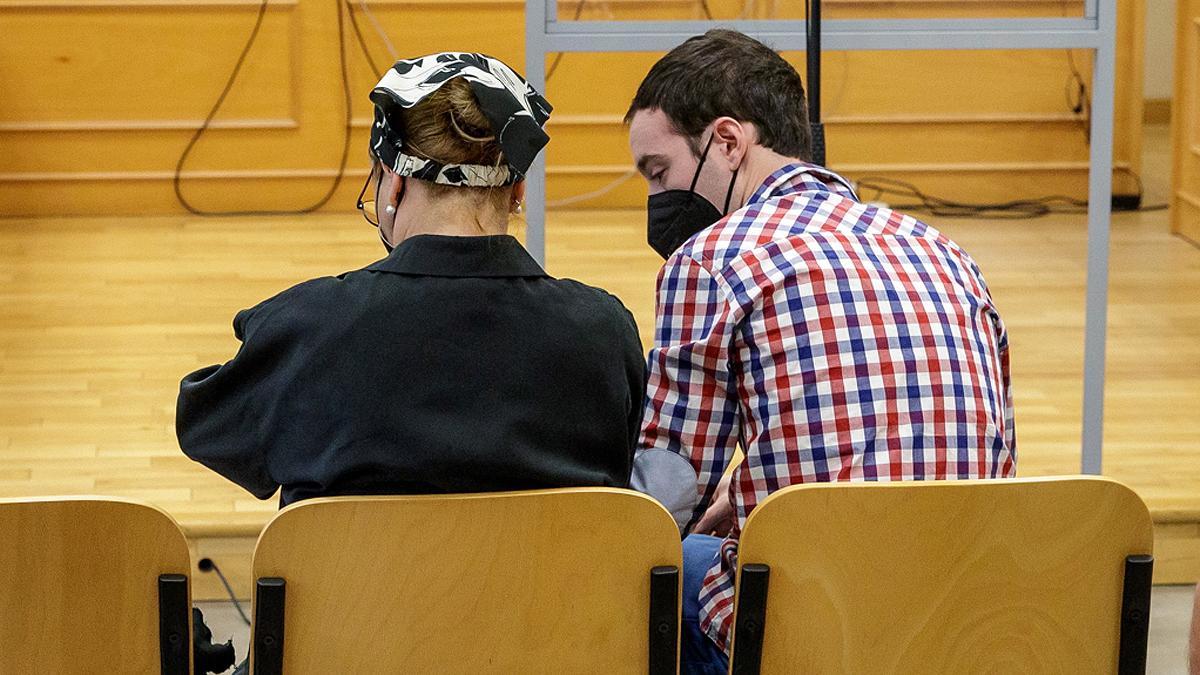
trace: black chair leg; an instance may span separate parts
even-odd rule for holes
[[[1148,555],[1128,556],[1125,561],[1124,586],[1121,617],[1118,671],[1120,675],[1144,675],[1146,670],[1152,582],[1153,557]]]
[[[252,662],[254,675],[281,675],[283,671],[284,628],[286,583],[284,579],[275,577],[264,577],[257,580],[255,597],[253,651]]]
[[[649,630],[649,675],[676,675],[679,655],[679,636],[680,618],[679,595],[680,573],[679,568],[674,566],[662,566],[651,569],[650,586]]]
[[[742,566],[740,580],[737,590],[737,611],[734,629],[734,641],[733,662],[731,668],[732,675],[756,675],[760,672],[765,622],[767,596],[770,569],[767,565],[757,564],[746,564]]]
[[[160,671],[163,675],[190,675],[191,637],[189,629],[189,618],[191,610],[188,604],[188,579],[186,575],[178,574],[163,574],[158,577],[159,633]]]

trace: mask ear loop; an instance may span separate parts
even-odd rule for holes
[[[723,210],[723,214],[728,214],[732,194],[736,181],[738,173],[740,170],[740,166],[734,170],[728,189]]]
[[[689,188],[689,192],[695,192],[695,188],[701,171],[704,164],[709,150],[715,134],[711,135],[700,158],[699,163],[695,172]]]

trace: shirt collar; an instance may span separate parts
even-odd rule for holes
[[[748,203],[753,204],[788,195],[818,191],[829,192],[859,201],[851,183],[839,175],[821,166],[800,162],[783,166],[770,175],[753,194]]]
[[[386,258],[368,266],[368,270],[420,276],[493,278],[498,277],[548,277],[546,273],[517,240],[508,235],[472,236],[418,235],[404,240]]]

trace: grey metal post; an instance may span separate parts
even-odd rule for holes
[[[546,173],[545,159],[547,150],[543,150],[535,160],[526,176],[525,214],[526,218],[526,248],[539,264],[545,265]],[[549,98],[545,89],[546,24],[549,18],[547,11],[547,0],[526,0],[526,44],[525,75],[528,82],[537,90]],[[548,0],[552,5],[558,0]]]
[[[1101,474],[1102,458],[1109,264],[1114,106],[1116,0],[1099,0],[1097,29],[1102,39],[1094,52],[1093,67],[1087,243],[1088,248],[1082,437],[1082,473]]]

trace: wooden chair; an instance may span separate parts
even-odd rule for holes
[[[191,667],[190,591],[188,586],[189,552],[184,535],[170,515],[154,507],[126,500],[94,497],[35,498],[31,499],[0,499],[0,673],[158,673],[188,675]]]
[[[1105,478],[834,484],[795,486],[771,495],[750,514],[740,541],[732,673],[1142,673],[1145,669],[1152,561],[1152,523],[1145,504],[1128,488]]]
[[[674,520],[658,503],[638,493],[618,489],[581,488],[485,494],[311,499],[291,506],[276,514],[259,539],[252,562],[256,584],[251,652],[252,673],[408,672],[413,673],[677,673],[681,548]]]

